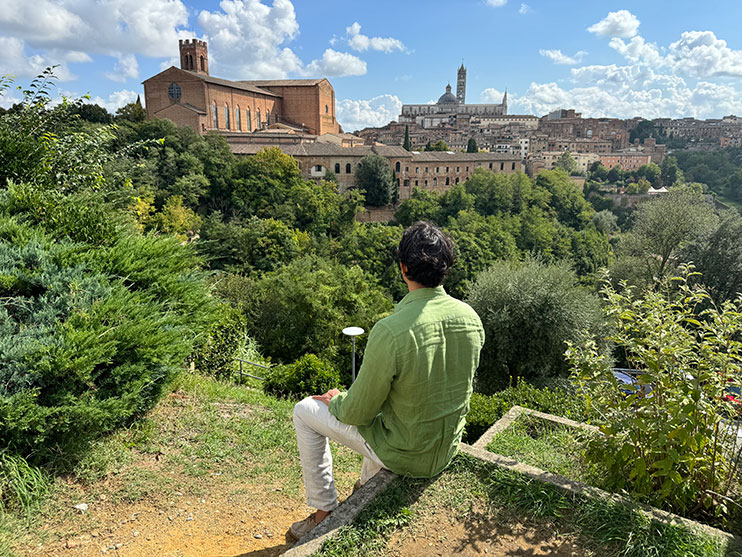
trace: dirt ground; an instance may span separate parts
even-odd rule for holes
[[[473,518],[459,521],[453,520],[443,514],[433,514],[425,518],[408,531],[396,534],[391,539],[389,545],[389,555],[409,557],[426,557],[455,555],[462,556],[529,556],[586,557],[592,554],[575,545],[575,540],[568,537],[557,536],[548,528],[539,528],[533,524],[527,525],[517,522],[503,524],[493,520]]]

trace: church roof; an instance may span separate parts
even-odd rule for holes
[[[272,80],[243,80],[238,83],[253,85],[258,87],[281,86],[314,86],[320,83],[324,78],[319,79],[294,79]]]
[[[451,86],[449,83],[446,88],[446,92],[438,99],[437,104],[441,104],[458,103],[456,96],[451,93]]]
[[[280,97],[280,95],[266,89],[261,88],[248,82],[234,81],[210,76],[187,70],[181,70],[208,83],[229,87],[267,96],[276,97]]]

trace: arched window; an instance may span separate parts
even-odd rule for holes
[[[445,186],[446,184],[447,186],[450,185],[450,179],[451,178],[447,177],[446,178]]]
[[[203,56],[201,56],[200,59],[200,67],[201,71],[205,72],[205,60]]]
[[[212,107],[213,123],[213,127],[214,129],[218,129],[218,123],[217,104],[215,100]]]
[[[246,109],[247,121],[247,131],[250,132],[252,131],[252,125],[250,108],[249,107]]]
[[[240,108],[238,104],[235,109],[235,122],[236,130],[241,131],[242,126],[241,125],[241,119]]]
[[[270,124],[270,111],[268,110],[266,110],[266,126],[269,126]]]
[[[228,131],[230,128],[230,110],[228,104],[225,104],[224,108],[225,122],[225,126]]]
[[[346,165],[346,172],[347,174],[351,173],[351,165],[352,164],[348,163]]]
[[[189,55],[189,69],[192,70],[194,69],[193,55]]]
[[[256,129],[260,129],[261,127],[261,115],[259,107],[256,112]]]
[[[397,160],[395,167],[396,172],[400,172],[401,168],[401,163],[398,161]]]
[[[436,176],[433,180],[433,186],[437,186],[437,178]]]
[[[325,113],[327,114],[329,112],[329,108],[327,104],[325,106]]]
[[[340,172],[340,165],[341,164],[337,163],[335,165],[335,174],[339,174]]]

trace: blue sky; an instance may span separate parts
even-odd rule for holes
[[[141,81],[177,62],[177,39],[196,36],[208,41],[211,75],[234,79],[327,76],[336,90],[338,118],[346,130],[387,123],[398,115],[401,104],[436,101],[449,81],[455,88],[456,69],[463,60],[468,70],[467,102],[498,102],[507,88],[511,113],[541,115],[555,108],[575,108],[586,116],[715,118],[734,113],[742,116],[742,3],[738,0],[691,1],[475,0],[426,1],[288,0],[147,0],[3,0],[0,22],[0,74],[12,74],[23,84],[47,65],[58,64],[59,93],[70,96],[88,95],[111,111],[142,93]],[[13,103],[18,95],[11,90],[0,98],[1,105]]]

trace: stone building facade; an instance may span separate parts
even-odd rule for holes
[[[414,186],[438,192],[444,192],[452,186],[465,181],[479,168],[498,173],[515,173],[523,170],[520,157],[496,153],[410,152],[401,147],[380,145],[353,147],[345,147],[329,143],[304,143],[295,145],[277,145],[285,154],[290,155],[296,159],[303,176],[310,179],[321,180],[330,172],[334,173],[342,191],[356,186],[356,172],[358,165],[363,157],[372,154],[380,155],[386,158],[397,179],[400,199],[409,199]],[[267,146],[248,143],[230,145],[235,155],[255,155]]]
[[[335,98],[334,89],[327,79],[272,80],[234,81],[214,77],[209,74],[207,43],[195,39],[179,41],[181,68],[171,67],[143,82],[148,118],[167,118],[182,126],[187,126],[202,134],[211,131],[230,134],[250,133],[278,123],[286,124],[308,134],[338,133],[340,129],[335,117]]]

